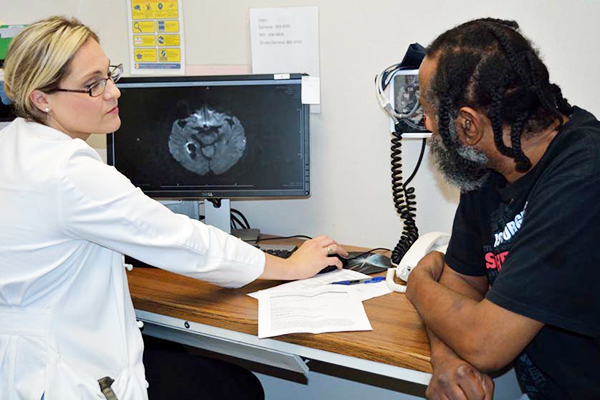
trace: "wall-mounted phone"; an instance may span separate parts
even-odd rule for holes
[[[406,290],[406,285],[399,284],[394,281],[396,277],[407,283],[410,274],[425,255],[431,251],[438,251],[445,253],[450,238],[449,234],[442,232],[430,232],[419,237],[405,254],[397,267],[388,269],[386,279],[387,284],[390,289],[395,291],[404,293]]]

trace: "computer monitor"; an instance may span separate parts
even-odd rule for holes
[[[310,193],[309,134],[309,106],[301,102],[301,74],[291,74],[283,79],[270,75],[151,77],[136,77],[122,78],[117,84],[120,90],[119,109],[122,124],[119,130],[107,137],[107,161],[151,197],[195,201],[196,205],[199,199],[221,199],[222,207],[216,209],[211,202],[204,201],[207,222],[229,232],[229,198],[265,198],[308,197]]]

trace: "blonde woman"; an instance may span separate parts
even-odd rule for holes
[[[128,254],[146,263],[223,286],[238,287],[257,279],[297,279],[310,277],[328,265],[342,266],[338,259],[330,256],[334,252],[346,255],[346,251],[325,235],[308,241],[291,258],[284,260],[268,255],[214,228],[173,213],[145,195],[116,170],[102,163],[96,152],[84,142],[92,134],[106,134],[117,130],[120,125],[118,102],[120,93],[115,83],[122,71],[122,65],[114,66],[100,48],[98,36],[77,20],[55,17],[32,24],[12,41],[5,63],[5,88],[19,118],[0,132],[0,399],[100,399],[114,395],[121,400],[146,399],[148,395],[142,358],[143,346],[128,289],[122,254]]]

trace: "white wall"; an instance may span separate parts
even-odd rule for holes
[[[311,149],[312,195],[310,199],[296,200],[235,202],[234,206],[244,211],[253,226],[274,234],[329,234],[342,243],[393,247],[402,228],[393,206],[390,189],[389,129],[387,117],[379,108],[374,92],[373,78],[385,67],[400,61],[410,43],[417,42],[426,45],[443,31],[469,19],[488,16],[518,20],[526,34],[538,45],[554,80],[563,88],[563,92],[571,102],[600,115],[600,80],[597,75],[600,58],[600,38],[595,32],[600,10],[600,2],[592,0],[572,0],[567,3],[560,0],[449,1],[363,0],[261,1],[183,0],[188,64],[200,65],[249,65],[251,61],[248,8],[262,7],[318,5],[320,14],[320,42],[322,97],[322,113],[311,116]],[[0,0],[0,21],[7,23],[27,23],[54,14],[76,15],[99,33],[105,51],[113,61],[123,61],[128,71],[126,0],[30,0],[26,1]],[[417,221],[422,232],[439,229],[450,230],[458,193],[446,187],[426,162],[415,181],[419,204]],[[405,142],[405,171],[410,171],[415,163],[419,142]],[[103,147],[103,138],[89,140],[96,147]]]

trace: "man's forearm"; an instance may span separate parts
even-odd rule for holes
[[[443,285],[456,292],[464,295],[477,301],[481,301],[483,298],[483,294],[476,288],[458,276],[446,265],[444,269],[439,282]],[[429,339],[432,363],[434,366],[437,358],[444,357],[459,357],[456,353],[441,340],[427,327],[426,331]]]
[[[542,322],[503,308],[486,299],[478,300],[457,292],[438,282],[441,271],[432,258],[428,259],[424,258],[410,276],[406,293],[408,298],[415,307],[427,327],[432,331],[461,358],[482,372],[498,369],[508,364],[527,346],[544,326]],[[483,285],[478,285],[480,291]]]
[[[426,327],[426,332],[429,340],[429,344],[431,353],[431,363],[435,368],[436,361],[446,357],[456,357],[460,358],[455,352],[438,338],[430,329]]]
[[[472,364],[478,359],[481,346],[479,342],[481,337],[477,335],[476,327],[480,326],[482,322],[477,312],[477,307],[483,297],[482,293],[478,294],[463,285],[457,285],[465,293],[461,293],[436,281],[431,277],[416,275],[425,273],[417,268],[412,274],[410,279],[414,279],[409,288],[407,295],[419,313],[425,324],[431,331],[457,354],[466,361]],[[433,337],[433,354],[447,350],[435,348],[441,344]]]

